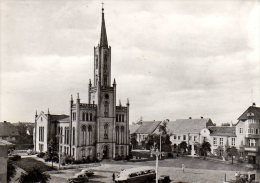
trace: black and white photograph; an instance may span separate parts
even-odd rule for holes
[[[0,183],[185,183],[260,183],[260,0],[252,0],[120,0],[0,0]]]

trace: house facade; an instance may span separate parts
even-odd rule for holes
[[[161,123],[161,121],[141,121],[140,123],[139,121],[139,126],[133,133],[137,134],[136,135],[136,139],[139,144],[140,145],[142,141],[145,141],[149,134],[150,135],[154,133],[159,130],[159,126]]]
[[[104,14],[104,10],[102,7],[102,17],[100,43],[94,48],[94,66],[93,81],[89,80],[88,91],[88,103],[82,103],[78,93],[75,100],[71,95],[69,115],[54,115],[41,113],[35,117],[35,150],[45,152],[48,148],[48,142],[57,140],[57,135],[58,137],[59,147],[61,152],[72,156],[76,160],[88,157],[92,158],[107,159],[115,158],[117,156],[127,156],[129,152],[129,106],[130,106],[128,98],[124,107],[119,100],[119,105],[117,105],[116,99],[117,90],[117,85],[115,79],[111,82],[111,48],[108,44]]]

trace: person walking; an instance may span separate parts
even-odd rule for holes
[[[114,172],[112,176],[113,182],[115,181],[115,174]]]
[[[185,170],[183,169],[185,169],[185,165],[183,163],[182,166],[182,170],[184,174]]]

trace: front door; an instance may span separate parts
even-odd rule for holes
[[[103,159],[108,159],[109,151],[108,147],[106,144],[103,148]]]

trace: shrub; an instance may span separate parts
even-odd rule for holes
[[[37,157],[42,158],[44,157],[45,153],[43,152],[41,152],[37,154]]]

